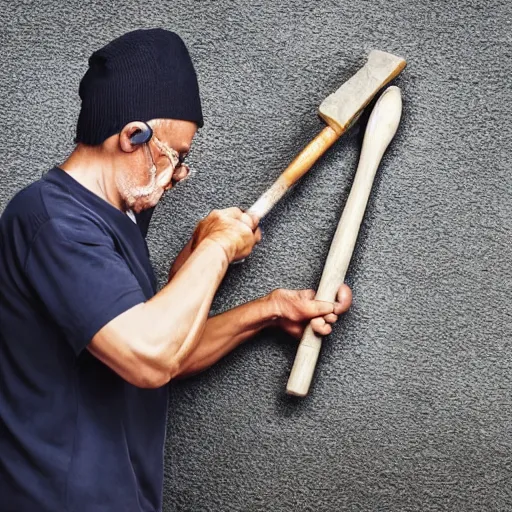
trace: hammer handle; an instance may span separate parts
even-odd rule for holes
[[[397,130],[402,112],[402,104],[400,90],[395,86],[387,88],[377,102],[370,116],[366,130],[358,166],[352,187],[332,242],[315,299],[330,302],[335,301],[338,288],[343,283],[353,252],[372,187],[375,175],[383,155]],[[287,394],[304,396],[308,393],[323,339],[315,333],[309,323],[300,342],[294,364],[287,385]]]
[[[249,208],[248,212],[256,216],[261,220],[288,191],[313,165],[334,143],[345,131],[337,131],[330,126],[326,126],[296,157],[267,191],[261,195],[259,199]]]

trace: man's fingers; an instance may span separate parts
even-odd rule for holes
[[[255,214],[253,213],[245,212],[245,215],[249,216],[252,220],[254,227],[258,226],[261,219]]]
[[[311,326],[316,333],[323,336],[329,335],[332,331],[332,328],[330,324],[326,323],[324,319],[322,318],[315,318],[311,320]]]
[[[254,231],[257,227],[259,223],[259,218],[255,215],[249,214],[243,211],[237,207],[226,208],[221,210],[217,210],[218,214],[223,214],[229,217],[239,220],[248,226]]]
[[[334,313],[338,315],[346,312],[350,308],[352,301],[352,292],[350,288],[346,284],[342,284],[339,289],[337,295],[337,301],[334,306]]]
[[[300,291],[300,296],[303,300],[301,311],[305,318],[309,318],[311,322],[311,326],[316,333],[321,336],[329,335],[332,331],[332,325],[338,320],[338,316],[348,310],[352,301],[352,294],[350,289],[347,285],[343,284],[338,291],[337,296],[337,302],[333,303],[324,301],[314,300],[315,290],[304,290]]]
[[[243,212],[241,215],[239,220],[249,226],[253,231],[257,228],[258,224],[257,218]]]
[[[306,324],[301,322],[296,322],[288,320],[283,320],[280,325],[283,330],[290,335],[296,339],[300,340],[303,334]]]
[[[294,324],[294,325],[287,329],[287,331],[290,335],[296,339],[300,340],[302,337],[304,330],[304,326],[300,324]]]
[[[338,318],[338,317],[336,314],[332,313],[327,315],[326,315],[323,317],[325,321],[326,322],[331,324],[337,322]]]
[[[311,320],[311,326],[315,332],[317,332],[323,328],[326,324],[326,322],[322,319],[324,318],[315,318]]]
[[[240,208],[236,207],[229,207],[231,208],[227,208],[219,210],[213,210],[220,214],[224,214],[228,216],[236,219],[240,219],[243,214],[242,210]]]
[[[262,237],[262,233],[260,228],[257,228],[254,234],[255,234],[256,241],[257,243],[261,242]]]

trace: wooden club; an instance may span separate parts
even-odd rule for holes
[[[396,132],[400,121],[402,109],[401,93],[398,87],[393,86],[386,89],[376,103],[367,124],[358,166],[352,187],[333,239],[330,248],[316,295],[317,300],[334,302],[338,288],[343,283],[352,255],[373,183],[376,172],[383,155]],[[304,397],[308,393],[323,340],[308,325],[300,342],[288,382],[286,390],[288,394]]]

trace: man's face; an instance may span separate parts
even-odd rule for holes
[[[189,170],[182,162],[190,150],[192,141],[198,126],[193,122],[178,120],[156,120],[149,123],[153,130],[154,135],[152,139],[133,154],[129,169],[117,174],[117,183],[119,191],[127,207],[133,211],[138,212],[156,206],[165,191],[169,189],[178,182],[187,177]]]

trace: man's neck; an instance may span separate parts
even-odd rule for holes
[[[118,190],[115,180],[115,165],[113,159],[99,147],[92,147],[79,144],[64,163],[58,167],[65,171],[78,182],[83,186],[120,210],[124,211],[125,207]]]

